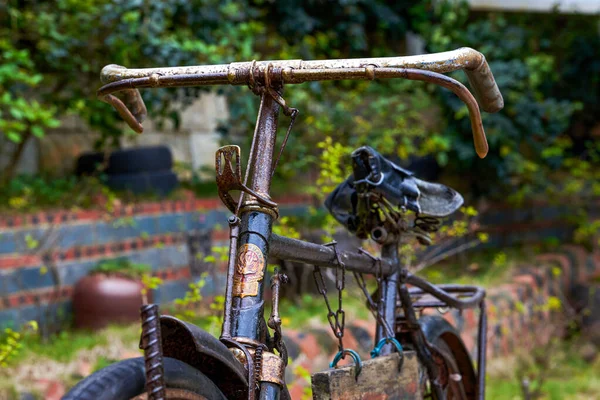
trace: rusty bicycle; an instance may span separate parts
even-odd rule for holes
[[[64,399],[129,399],[133,398],[166,399],[290,399],[284,373],[288,360],[279,311],[279,289],[286,276],[276,271],[271,278],[272,310],[268,319],[264,318],[267,257],[300,262],[313,267],[316,284],[326,302],[329,323],[338,342],[338,352],[327,371],[316,372],[312,378],[314,398],[337,399],[385,398],[390,399],[485,399],[486,329],[485,290],[469,285],[434,285],[408,271],[399,263],[398,244],[404,236],[429,244],[441,218],[454,213],[463,203],[462,195],[444,185],[422,181],[369,147],[363,146],[352,153],[353,174],[328,197],[325,205],[339,222],[360,238],[369,237],[381,246],[381,256],[374,256],[363,250],[342,251],[333,243],[323,245],[279,236],[272,232],[272,224],[279,216],[277,203],[270,197],[271,180],[298,112],[283,99],[283,86],[311,81],[340,80],[408,79],[434,83],[452,91],[465,103],[469,111],[475,149],[482,159],[488,150],[479,108],[492,113],[503,108],[503,100],[484,56],[471,48],[418,56],[312,61],[293,60],[239,62],[223,65],[135,69],[110,64],[102,70],[98,98],[112,105],[132,129],[140,133],[147,111],[138,89],[206,85],[246,85],[261,99],[248,162],[244,175],[240,147],[231,145],[220,148],[216,155],[216,179],[221,200],[232,213],[229,219],[230,241],[222,332],[219,339],[191,324],[159,313],[157,304],[142,306],[142,331],[140,345],[145,357],[125,360],[107,367],[80,381]],[[345,317],[342,300],[346,272],[352,272],[376,320],[376,336],[371,360],[362,361],[357,353],[343,345]],[[418,316],[424,308],[479,308],[479,334],[475,366],[456,329],[440,316]],[[338,309],[331,306],[320,269],[335,268]],[[279,110],[292,119],[279,150],[275,147]],[[464,69],[475,96],[461,83],[443,74]],[[373,295],[367,290],[363,274],[375,275],[378,288]],[[340,358],[351,357],[351,365],[336,368]],[[405,385],[407,377],[418,384]]]

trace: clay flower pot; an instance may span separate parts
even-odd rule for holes
[[[74,290],[73,298],[74,320],[75,327],[79,329],[98,330],[110,324],[119,323],[129,323],[139,321],[140,317],[140,307],[143,303],[141,293],[143,286],[140,280],[118,274],[93,273],[77,281]]]

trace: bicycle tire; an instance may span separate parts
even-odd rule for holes
[[[105,170],[102,169],[105,158],[104,152],[95,152],[85,153],[79,156],[76,163],[76,173],[78,176],[85,175],[93,175],[101,172],[109,175],[124,174],[146,173],[172,169],[173,165],[173,157],[170,149],[165,146],[147,146],[143,147],[137,147],[112,151],[108,156]]]
[[[457,330],[446,320],[438,316],[425,316],[419,319],[419,323],[425,335],[426,339],[440,350],[446,353],[451,362],[455,365],[461,380],[457,383],[461,391],[464,390],[467,399],[472,400],[476,399],[477,391],[477,380],[472,361],[470,356]],[[446,400],[451,400],[460,399],[460,396],[452,392],[449,385],[445,390],[446,396]],[[437,399],[433,392],[431,398],[435,400],[443,400]]]
[[[140,357],[121,361],[99,370],[81,381],[64,396],[62,400],[129,400],[145,393],[145,374],[144,359]],[[213,382],[198,370],[183,362],[169,357],[164,357],[164,372],[166,387],[174,392],[185,392],[197,395],[198,399],[217,400],[226,400],[226,398]],[[184,398],[178,396],[172,397],[167,396],[167,398]]]
[[[129,191],[135,194],[156,194],[162,196],[166,196],[178,186],[178,179],[176,174],[168,170],[149,172],[130,174],[116,174],[107,176],[106,183],[111,189],[122,191]]]

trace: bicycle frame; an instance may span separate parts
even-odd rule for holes
[[[217,66],[161,68],[134,70],[112,65],[104,68],[102,74],[103,81],[108,83],[98,91],[98,98],[114,106],[132,128],[139,132],[146,110],[137,87],[186,86],[202,84],[248,84],[260,97],[260,105],[245,178],[241,182],[239,150],[217,153],[217,179],[222,200],[234,214],[230,219],[230,244],[223,325],[221,339],[225,344],[242,349],[250,363],[248,348],[257,350],[266,348],[264,316],[265,273],[269,256],[331,268],[339,268],[338,256],[348,270],[382,276],[380,311],[386,325],[397,329],[396,310],[399,304],[404,311],[405,321],[401,323],[410,335],[420,360],[425,366],[432,382],[438,377],[431,350],[418,324],[415,309],[449,306],[460,309],[480,307],[478,363],[478,399],[484,399],[486,319],[483,290],[470,286],[445,285],[437,287],[411,274],[400,266],[396,243],[384,245],[381,259],[376,260],[363,252],[340,252],[330,247],[274,235],[271,228],[278,215],[277,205],[270,198],[271,179],[276,159],[275,143],[280,109],[289,114],[289,109],[281,96],[284,84],[321,80],[392,78],[398,77],[432,82],[450,89],[466,103],[469,109],[477,153],[483,158],[488,151],[477,102],[466,88],[458,82],[437,73],[465,69],[484,110],[495,112],[502,108],[503,100],[482,54],[465,48],[449,52],[423,56],[348,60],[251,62]],[[271,374],[260,381],[259,399],[264,400],[279,399],[282,388],[285,362],[271,359]],[[376,343],[386,337],[384,326],[378,321],[376,333]],[[235,207],[228,190],[241,190],[240,197]],[[411,296],[423,296],[427,292],[435,300],[419,300],[413,304]],[[249,399],[254,399],[253,376],[249,373]],[[127,105],[111,93],[124,90]],[[433,385],[439,399],[444,398],[440,387]],[[388,354],[392,349],[388,343],[380,354]]]
[[[225,309],[222,338],[253,346],[266,344],[261,340],[261,324],[264,319],[264,279],[257,281],[257,286],[252,285],[251,293],[234,289],[235,281],[242,281],[252,267],[240,259],[241,252],[250,251],[252,259],[262,260],[262,270],[267,266],[265,261],[269,255],[285,260],[302,262],[306,264],[338,269],[338,255],[347,270],[374,275],[379,273],[384,276],[381,289],[383,301],[378,302],[385,321],[391,328],[396,326],[396,308],[398,303],[402,306],[412,340],[421,361],[434,381],[437,374],[430,348],[421,332],[414,308],[439,307],[453,307],[461,310],[481,306],[482,310],[479,329],[481,334],[487,330],[483,299],[486,293],[478,287],[453,285],[439,288],[411,274],[400,266],[396,242],[382,248],[382,257],[377,261],[363,252],[337,252],[331,247],[279,236],[272,233],[272,224],[274,220],[273,208],[265,206],[252,199],[240,201],[240,219],[232,218],[230,257],[226,290]],[[268,94],[263,94],[249,164],[249,190],[268,196],[270,184],[279,106]],[[485,335],[480,335],[478,361],[479,399],[484,399],[485,359]],[[261,382],[261,399],[278,399],[280,387],[273,382]],[[422,302],[412,305],[411,296],[426,292],[437,298],[437,302]],[[387,336],[382,324],[377,322],[375,344]],[[255,245],[262,253],[257,257],[246,245]],[[390,343],[382,348],[382,356],[393,351]],[[451,293],[469,295],[467,299],[459,299]],[[407,284],[412,285],[421,290],[409,292]]]

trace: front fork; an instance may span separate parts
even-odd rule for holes
[[[262,93],[260,107],[244,184],[249,189],[261,197],[262,201],[251,195],[243,192],[236,210],[236,214],[230,218],[230,246],[225,305],[225,312],[221,337],[224,342],[234,342],[242,345],[248,349],[255,359],[245,359],[248,364],[254,364],[247,370],[254,370],[254,376],[249,376],[249,399],[255,399],[257,386],[260,400],[279,400],[284,383],[283,378],[284,368],[267,347],[267,335],[264,318],[264,303],[265,277],[269,252],[269,241],[272,230],[272,225],[277,216],[277,208],[266,205],[264,199],[270,200],[269,195],[278,118],[279,106],[270,94]],[[269,361],[274,368],[262,365]]]
[[[403,279],[402,270],[398,254],[398,242],[385,243],[382,248],[382,255],[394,268],[396,272],[381,280],[380,297],[378,305],[378,312],[382,317],[383,322],[377,322],[376,339],[376,343],[390,336],[389,327],[391,327],[391,335],[395,335],[396,331],[396,322],[397,300],[400,300],[406,321],[410,330],[411,338],[420,359],[424,364],[428,374],[432,382],[432,389],[439,399],[445,398],[441,386],[437,384],[438,370],[420,327],[418,321],[407,286]],[[380,354],[385,355],[390,354],[393,349],[392,344],[388,343],[382,349]]]

